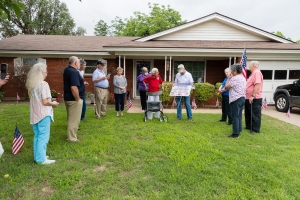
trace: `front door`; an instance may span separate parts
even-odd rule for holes
[[[137,85],[136,77],[140,75],[142,72],[142,68],[145,67],[147,68],[150,73],[151,65],[151,61],[138,61],[138,59],[135,63],[135,72],[136,72],[135,76],[136,74],[135,79],[135,97],[139,97],[140,96],[138,88],[138,83]]]

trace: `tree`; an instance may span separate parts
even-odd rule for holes
[[[109,27],[106,22],[103,21],[103,20],[99,20],[94,29],[94,34],[97,36],[105,36],[110,35],[109,31]]]
[[[22,3],[13,1],[11,0],[2,0],[0,3],[0,11],[4,11],[6,13],[8,21],[9,20],[11,19],[11,14],[9,13],[14,12],[17,17],[20,17],[21,13],[21,11],[24,7],[24,5]]]
[[[77,29],[74,33],[73,35],[82,36],[83,36],[87,33],[85,28],[81,27],[77,27]]]
[[[60,0],[20,0],[21,3],[24,4],[24,8],[21,12],[20,19],[14,12],[10,12],[11,20],[10,20],[2,13],[0,21],[0,33],[3,38],[14,36],[18,34],[34,34],[57,35],[76,35],[77,32],[74,30],[75,26],[74,20],[69,13],[68,9],[65,3],[61,3]],[[82,34],[82,28],[81,30],[80,34]]]
[[[163,5],[159,7],[159,4],[153,4],[149,3],[148,6],[151,11],[149,14],[138,12],[134,12],[134,16],[132,16],[128,19],[123,20],[118,16],[112,21],[112,25],[108,26],[108,30],[101,35],[107,35],[112,34],[110,35],[125,36],[146,36],[177,26],[187,22],[181,19],[181,16],[178,11],[176,11],[168,5],[167,7]],[[96,26],[96,27],[100,21],[102,28],[106,23],[101,19]]]
[[[293,40],[289,37],[288,38],[283,35],[282,32],[278,31],[276,32],[272,32],[272,34],[274,34],[285,39],[287,39],[291,41]]]
[[[295,41],[299,44],[300,44],[300,40]]]

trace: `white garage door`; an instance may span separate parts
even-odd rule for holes
[[[292,83],[294,80],[298,80],[300,77],[300,61],[260,61],[260,69],[264,77],[263,94],[263,98],[266,98],[268,103],[274,103],[273,96],[273,94],[276,88],[281,85],[288,84]]]

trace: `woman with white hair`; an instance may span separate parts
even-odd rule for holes
[[[222,84],[219,89],[219,93],[223,94],[222,95],[222,115],[221,120],[218,121],[221,122],[226,122],[228,116],[228,125],[231,125],[232,123],[231,112],[229,102],[229,90],[224,90],[226,83],[228,79],[231,75],[231,71],[230,68],[227,68],[224,70],[226,77],[222,83]]]
[[[142,68],[142,72],[137,78],[138,88],[140,96],[140,98],[142,109],[144,112],[147,108],[147,103],[146,105],[147,98],[146,91],[147,93],[146,87],[148,87],[147,83],[145,87],[145,85],[143,81],[146,77],[150,76],[150,74],[148,74],[148,69],[145,67]]]
[[[160,89],[160,85],[162,84],[162,80],[159,74],[159,72],[157,68],[153,68],[151,72],[151,75],[145,78],[144,79],[143,81],[145,85],[147,91],[150,92],[158,92]],[[148,102],[155,101],[159,101],[159,97],[158,95],[156,96],[148,96]],[[148,112],[147,114],[147,118],[150,119],[152,119],[152,112]],[[155,112],[155,118],[159,118],[160,116],[160,112]],[[148,82],[148,86],[146,85]]]
[[[35,134],[34,137],[33,147],[34,155],[34,160],[36,163],[47,164],[51,164],[55,162],[55,160],[49,160],[46,154],[47,145],[50,137],[50,124],[53,119],[53,108],[57,107],[59,103],[55,101],[51,102],[52,97],[48,83],[44,81],[47,76],[47,66],[42,63],[37,63],[31,68],[27,75],[26,86],[27,87],[30,100],[30,122],[33,126],[33,130]]]

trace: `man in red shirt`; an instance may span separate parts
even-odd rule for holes
[[[249,67],[250,72],[251,70],[251,74],[247,81],[246,90],[245,112],[245,115],[246,129],[249,129],[251,134],[258,133],[260,132],[261,122],[261,116],[262,96],[263,80],[263,76],[260,70],[259,69],[259,62],[257,61],[251,61]],[[252,117],[252,128],[251,125],[251,115]],[[251,108],[252,105],[252,110]]]
[[[160,89],[160,85],[162,84],[162,80],[159,74],[159,72],[157,68],[153,68],[151,72],[151,75],[143,79],[144,84],[147,91],[148,92],[158,92]],[[148,102],[155,101],[159,101],[159,97],[158,95],[156,96],[148,96]],[[152,112],[147,112],[147,117],[148,119],[152,119]],[[160,114],[160,112],[155,112],[155,118],[159,118]],[[148,88],[146,84],[146,83],[148,83]]]

